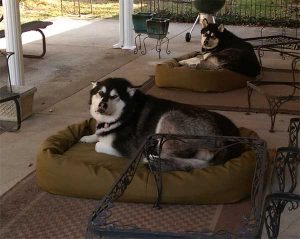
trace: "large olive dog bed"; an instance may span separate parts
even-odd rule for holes
[[[188,54],[187,54],[180,57],[171,59],[156,65],[155,74],[155,84],[159,87],[167,87],[183,89],[191,90],[201,92],[224,92],[236,89],[245,87],[248,80],[254,80],[255,79],[229,70],[224,69],[220,70],[208,70],[193,68],[189,67],[185,65],[179,65],[181,61],[196,57],[201,53],[197,52],[193,52]]]
[[[95,124],[93,120],[87,120],[79,124],[72,125],[50,137],[40,146],[37,157],[37,183],[43,189],[51,193],[70,196],[99,199],[104,195],[119,176],[128,163],[128,159],[116,157],[95,152],[94,144],[85,144],[77,141],[84,135],[91,134]],[[255,167],[255,163],[254,153],[246,148],[244,153],[240,157],[232,159],[223,166],[213,166],[203,169],[195,169],[190,172],[176,171],[163,174],[163,184],[162,203],[169,203],[203,204],[214,203],[229,203],[238,201],[249,196]],[[133,180],[120,200],[130,202],[144,202],[151,203],[155,201],[156,195],[156,188],[153,176],[142,163],[139,167]],[[242,127],[241,132],[242,136],[253,137],[258,137],[255,133]]]

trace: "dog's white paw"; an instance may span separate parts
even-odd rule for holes
[[[113,148],[111,146],[107,145],[102,142],[97,142],[95,146],[95,151],[98,153],[103,153],[115,156],[121,157],[121,154]]]
[[[80,142],[85,143],[93,143],[98,142],[98,137],[95,135],[90,135],[88,136],[83,136],[80,140]]]
[[[102,153],[103,152],[102,148],[103,148],[101,143],[99,142],[97,142],[95,146],[95,151],[98,153]]]
[[[148,164],[148,159],[145,157],[143,157],[141,161],[141,163],[146,164]]]

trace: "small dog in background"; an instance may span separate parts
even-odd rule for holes
[[[202,50],[204,53],[203,58],[198,65],[197,68],[210,69],[221,69],[223,68],[239,73],[252,77],[259,76],[261,68],[256,55],[253,48],[251,44],[238,37],[226,29],[225,29],[223,24],[218,24],[208,23],[205,18],[202,22],[201,38]]]
[[[131,158],[137,154],[137,150],[144,144],[147,137],[155,133],[189,135],[196,135],[239,136],[239,130],[229,119],[220,114],[196,107],[154,97],[145,94],[130,84],[126,79],[120,78],[109,78],[103,81],[92,83],[92,89],[90,92],[90,112],[92,116],[97,122],[97,126],[95,134],[82,137],[79,141],[87,143],[96,143],[95,150],[103,153]],[[219,146],[226,148],[218,153],[205,149],[200,149],[196,143],[189,144],[172,141],[166,144],[161,156],[161,167],[162,171],[178,170],[189,170],[195,168],[201,168],[216,164],[221,164],[232,158],[240,155],[241,151],[241,145],[235,145],[227,148],[225,144]]]

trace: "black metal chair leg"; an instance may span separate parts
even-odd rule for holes
[[[18,99],[14,99],[15,105],[16,105],[17,121],[17,128],[13,131],[16,131],[20,129],[21,125],[21,110],[20,103]]]
[[[24,54],[23,55],[24,57],[29,58],[42,58],[46,53],[46,39],[44,34],[42,30],[38,29],[35,29],[35,31],[39,32],[41,34],[42,38],[42,53],[40,55]]]

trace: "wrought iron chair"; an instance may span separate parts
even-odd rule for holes
[[[5,56],[7,71],[8,77],[8,81],[9,85],[8,86],[4,86],[0,88],[0,104],[10,101],[14,101],[15,105],[17,122],[16,126],[10,127],[5,127],[3,123],[4,119],[0,121],[1,123],[0,128],[3,130],[11,132],[12,131],[16,131],[20,129],[21,125],[21,109],[19,100],[20,98],[20,94],[18,93],[13,92],[10,78],[10,74],[8,62],[10,57],[15,53],[11,52],[4,52],[0,51],[0,53],[4,58]]]
[[[300,195],[294,194],[295,189],[297,184],[297,178],[296,169],[300,161],[299,135],[300,127],[300,118],[292,118],[290,121],[289,131],[290,141],[288,147],[283,147],[278,149],[276,155],[274,162],[274,168],[272,180],[274,180],[270,187],[274,187],[274,181],[276,180],[278,184],[276,189],[270,188],[273,192],[267,195],[265,201],[263,212],[263,220],[260,222],[262,223],[260,229],[262,231],[264,222],[267,234],[269,238],[277,238],[279,234],[280,224],[281,215],[287,205],[289,204],[288,210],[291,211],[297,209],[299,205],[300,201]]]

